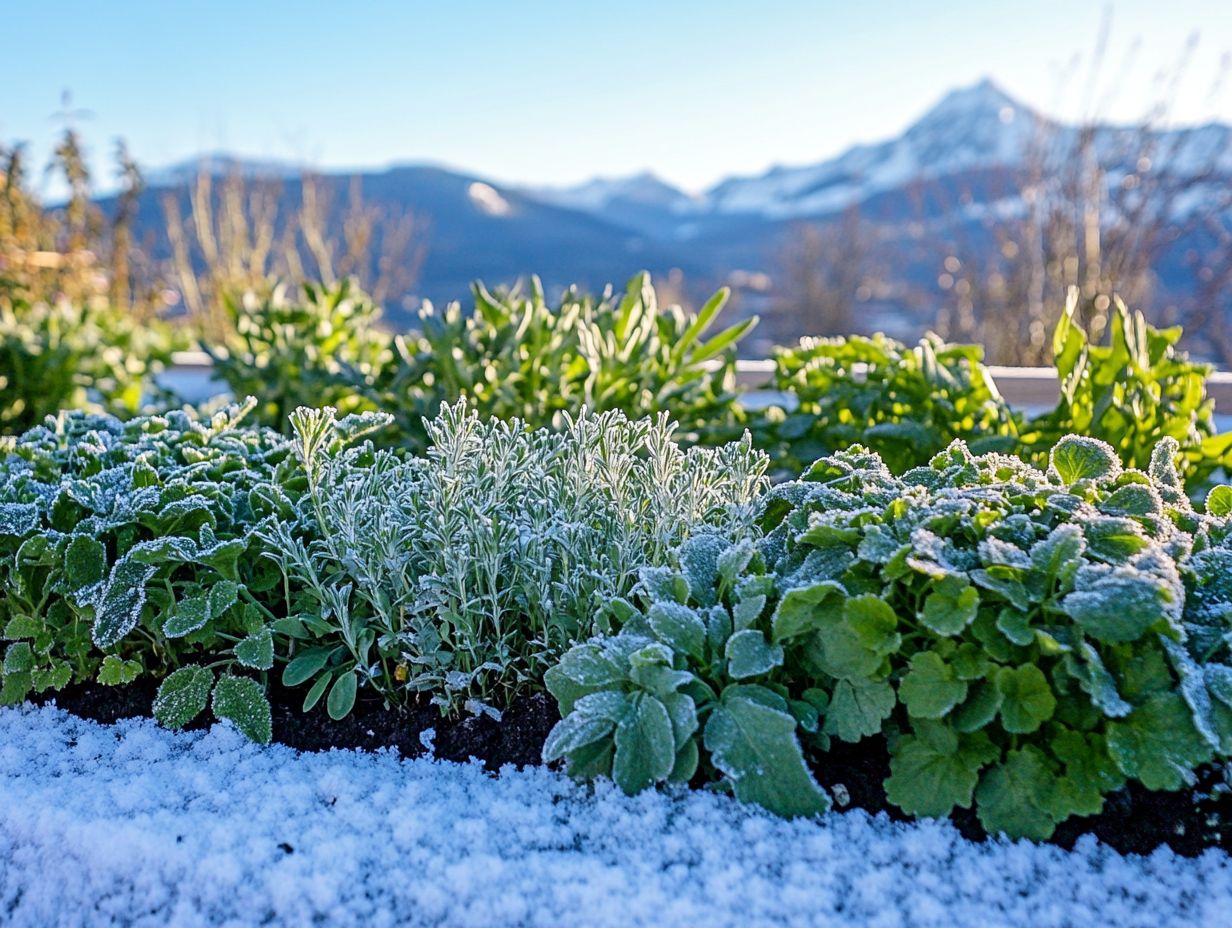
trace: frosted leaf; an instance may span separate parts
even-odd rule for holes
[[[24,536],[34,531],[39,524],[38,505],[31,503],[19,503],[5,502],[0,504],[0,535]]]
[[[273,639],[271,630],[267,628],[238,642],[234,649],[236,660],[243,666],[259,670],[271,670],[274,662],[274,650]]]
[[[136,626],[146,599],[146,585],[155,572],[155,567],[125,558],[115,564],[107,581],[99,593],[95,608],[95,620],[92,631],[93,640],[98,647],[106,649],[118,642]]]
[[[728,691],[720,705],[713,710],[704,730],[703,743],[714,764],[730,781],[737,796],[743,801],[756,803],[784,816],[812,816],[829,810],[829,799],[808,771],[796,735],[797,721],[788,713],[741,695],[744,687]]]
[[[178,669],[166,677],[160,686],[152,710],[155,718],[162,724],[171,728],[181,728],[200,714],[206,707],[214,678],[213,672],[206,668],[198,666],[186,666]]]
[[[762,675],[783,664],[784,653],[781,645],[767,643],[764,633],[755,629],[747,629],[737,632],[728,639],[724,651],[727,662],[727,671],[732,678],[739,680]]]
[[[1117,565],[1093,564],[1082,567],[1076,575],[1075,590],[1061,600],[1060,607],[1090,634],[1101,641],[1112,643],[1136,641],[1154,624],[1175,622],[1180,604],[1165,577],[1155,576],[1130,564]]]
[[[218,680],[213,692],[212,707],[216,718],[230,720],[244,734],[253,741],[264,744],[269,743],[272,737],[272,726],[271,709],[263,689],[258,683],[250,678],[225,675]]]
[[[718,536],[707,533],[702,533],[688,540],[677,550],[682,571],[688,583],[691,597],[703,606],[713,605],[717,600],[717,587],[719,575],[719,558],[730,545],[726,540]]]
[[[648,619],[651,627],[658,638],[676,650],[689,655],[699,660],[703,657],[706,639],[706,627],[697,611],[689,607],[668,601],[660,601],[653,603],[648,613]]]
[[[1056,444],[1050,454],[1050,470],[1067,486],[1082,480],[1095,480],[1115,477],[1121,472],[1122,466],[1119,458],[1112,446],[1098,439],[1083,436],[1067,435]]]
[[[185,636],[202,628],[210,621],[210,615],[208,597],[206,593],[200,591],[177,601],[163,625],[164,634],[171,639]]]

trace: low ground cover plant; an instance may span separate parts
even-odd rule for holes
[[[274,627],[292,640],[282,679],[288,686],[307,685],[306,709],[323,699],[336,719],[349,713],[359,690],[370,689],[399,706],[423,693],[444,710],[499,711],[518,693],[540,684],[544,670],[571,644],[609,626],[611,611],[631,589],[642,566],[661,564],[672,549],[702,527],[736,537],[746,530],[765,482],[766,459],[745,441],[711,449],[678,447],[666,416],[630,421],[620,411],[564,417],[560,430],[533,429],[519,420],[484,419],[463,400],[426,423],[430,444],[423,459],[363,446],[332,452],[324,439],[333,429],[333,412],[300,410],[293,418],[297,452],[307,487],[294,520],[273,521],[259,533],[293,593],[291,616]]]
[[[254,739],[270,740],[270,715],[259,676],[273,666],[270,606],[282,596],[277,568],[253,554],[256,527],[266,518],[287,511],[302,482],[289,442],[271,431],[241,427],[253,400],[204,418],[182,411],[124,422],[105,416],[67,412],[9,442],[0,467],[0,629],[6,644],[0,702],[17,703],[30,694],[85,681],[121,686],[144,676],[162,682],[154,713],[164,722],[178,728],[200,714],[211,700],[215,716],[229,718]]]
[[[767,497],[760,524],[767,533],[755,548],[681,548],[676,573],[647,572],[621,631],[571,649],[547,678],[564,716],[545,746],[545,758],[567,757],[580,776],[610,774],[629,792],[701,769],[738,795],[785,814],[814,813],[827,805],[804,763],[808,754],[823,764],[828,740],[886,736],[892,757],[886,797],[909,814],[937,816],[973,805],[985,830],[1041,839],[1069,816],[1098,813],[1107,795],[1133,778],[1153,790],[1176,790],[1192,780],[1196,766],[1225,754],[1232,738],[1232,668],[1223,663],[1232,599],[1223,578],[1232,490],[1213,494],[1207,516],[1193,511],[1181,489],[1175,441],[1161,442],[1147,472],[1123,469],[1111,447],[1096,440],[1070,436],[1054,446],[1046,473],[1003,454],[976,455],[958,441],[926,466],[896,478],[876,454],[859,448],[817,461],[801,481],[778,487]]]

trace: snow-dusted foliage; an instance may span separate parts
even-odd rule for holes
[[[262,560],[248,558],[257,524],[287,504],[270,489],[297,471],[289,443],[272,432],[240,427],[252,401],[204,418],[180,411],[122,422],[109,417],[68,412],[16,438],[0,462],[0,624],[6,644],[0,702],[18,702],[28,694],[91,679],[110,685],[128,684],[142,674],[165,680],[155,711],[168,724],[183,725],[205,709],[219,669],[224,670],[213,704],[216,716],[231,718],[255,739],[270,738],[269,709],[259,685],[230,675],[272,667],[270,611],[260,600],[278,596],[278,571]]]
[[[1221,851],[1186,860],[1163,848],[1148,857],[1122,856],[1086,837],[1071,851],[1026,842],[970,844],[947,822],[895,823],[858,812],[787,821],[705,791],[648,792],[632,798],[604,785],[590,791],[547,769],[507,770],[492,778],[481,767],[350,751],[302,755],[281,746],[257,747],[224,724],[203,732],[173,733],[136,720],[103,727],[48,708],[0,711],[0,919],[9,928],[111,924],[141,926],[465,926],[477,928],[583,925],[599,928],[744,928],[748,926],[1033,926],[1116,925],[1120,928],[1223,926],[1232,908],[1232,862]]]
[[[820,810],[825,803],[803,764],[802,749],[823,757],[831,738],[853,741],[885,733],[892,757],[886,797],[908,813],[936,817],[973,804],[988,832],[1044,838],[1069,816],[1098,813],[1107,794],[1134,778],[1152,790],[1175,790],[1192,781],[1192,769],[1232,748],[1232,668],[1222,662],[1232,628],[1227,521],[1191,509],[1175,470],[1176,442],[1160,443],[1149,473],[1123,469],[1112,448],[1094,439],[1068,437],[1056,445],[1047,473],[1004,455],[973,456],[961,441],[901,478],[893,477],[877,455],[858,448],[818,461],[800,481],[774,489],[765,500],[759,555],[730,548],[699,557],[695,542],[679,549],[679,573],[648,573],[618,635],[574,647],[547,676],[564,716],[546,745],[545,757],[568,756],[572,770],[585,777],[608,773],[630,792],[663,780],[691,778],[700,762],[738,795],[788,815]],[[1192,586],[1188,611],[1183,576]],[[1218,493],[1210,510],[1224,508]]]
[[[442,707],[496,712],[515,692],[540,681],[544,671],[571,643],[610,627],[611,601],[629,592],[643,566],[663,563],[672,549],[700,527],[738,536],[751,524],[755,502],[765,488],[766,457],[744,441],[712,449],[678,447],[666,416],[631,421],[619,412],[566,417],[560,430],[530,429],[519,421],[484,420],[461,401],[427,423],[431,446],[422,460],[366,447],[332,453],[323,439],[333,428],[331,413],[300,409],[293,417],[296,446],[308,484],[297,523],[275,522],[261,533],[295,594],[291,619],[276,626],[296,641],[283,678],[290,686],[309,682],[308,706],[324,698],[331,716],[349,713],[359,687],[371,686],[396,705],[423,691]]]

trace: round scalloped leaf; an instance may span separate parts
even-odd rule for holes
[[[997,755],[997,750],[983,733],[960,736],[943,725],[926,723],[918,727],[917,733],[900,738],[893,749],[890,765],[891,775],[884,784],[887,799],[904,811],[916,815],[938,817],[948,815],[955,806],[970,808],[981,768]]]
[[[932,651],[923,651],[912,657],[910,669],[899,684],[898,694],[911,716],[919,718],[936,719],[943,717],[966,698],[968,691],[968,683],[958,678],[954,668],[944,662],[940,656]]]
[[[1124,719],[1110,722],[1107,728],[1108,751],[1122,772],[1141,781],[1148,789],[1172,791],[1179,789],[1192,779],[1192,769],[1211,757],[1210,749],[1193,724],[1190,709],[1178,693],[1164,692],[1153,696]]]
[[[1040,841],[1050,838],[1057,825],[1051,814],[1051,795],[1056,785],[1056,776],[1050,767],[1044,754],[1036,747],[1028,745],[1021,749],[1009,752],[1004,762],[990,768],[983,774],[975,794],[977,814],[985,830],[991,835],[1002,833],[1013,839],[1024,838]]]
[[[1071,485],[1079,481],[1115,477],[1121,470],[1121,462],[1112,446],[1095,438],[1073,435],[1067,435],[1058,442],[1050,454],[1050,464],[1052,469],[1065,485]]]
[[[855,680],[841,680],[836,683],[825,713],[824,731],[848,742],[853,742],[880,732],[882,723],[891,714],[896,703],[895,691],[887,681]]]
[[[980,600],[978,589],[968,584],[955,594],[939,587],[926,598],[920,618],[928,628],[940,635],[947,636],[957,635],[973,621],[977,614]]]
[[[1024,734],[1036,731],[1055,711],[1057,703],[1047,679],[1039,667],[1033,664],[1023,664],[1016,668],[1002,667],[997,673],[994,683],[1001,697],[1000,712],[1002,727],[1009,733]]]

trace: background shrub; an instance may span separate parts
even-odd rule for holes
[[[947,345],[931,334],[913,348],[880,334],[870,337],[806,338],[795,348],[775,348],[775,373],[771,388],[787,395],[787,406],[772,407],[752,427],[757,444],[770,452],[776,470],[794,476],[815,459],[859,443],[878,452],[896,474],[924,463],[958,437],[980,451],[1014,449],[1019,422],[997,390],[978,346]]]
[[[239,297],[230,296],[223,298],[227,336],[223,344],[215,346],[204,340],[201,344],[212,360],[215,374],[236,397],[254,396],[258,401],[252,415],[255,423],[290,434],[289,416],[297,407],[331,405],[345,415],[368,407],[351,380],[370,375],[389,359],[389,337],[379,326],[381,310],[350,278],[333,285],[306,284],[293,293],[280,283],[264,296],[252,290]]]
[[[176,340],[167,326],[153,319],[139,324],[124,311],[94,302],[29,302],[22,298],[0,295],[0,433],[21,433],[65,409],[81,409],[128,418],[167,397],[156,386],[153,377],[170,363],[173,350],[186,345],[186,340]]]
[[[374,376],[355,379],[375,406],[392,414],[400,442],[419,453],[428,445],[422,421],[436,415],[442,404],[464,399],[484,417],[506,420],[517,418],[533,427],[562,426],[564,414],[618,410],[631,419],[665,412],[679,426],[678,439],[687,443],[738,438],[740,414],[735,391],[735,345],[757,322],[750,318],[707,337],[727,300],[727,290],[718,291],[695,315],[675,305],[660,307],[648,273],[633,277],[623,294],[615,296],[609,287],[598,299],[570,287],[555,306],[548,303],[538,278],[533,278],[528,292],[489,292],[481,283],[473,287],[473,307],[467,312],[456,302],[440,310],[428,303],[419,311],[419,331],[395,338],[396,358]]]

